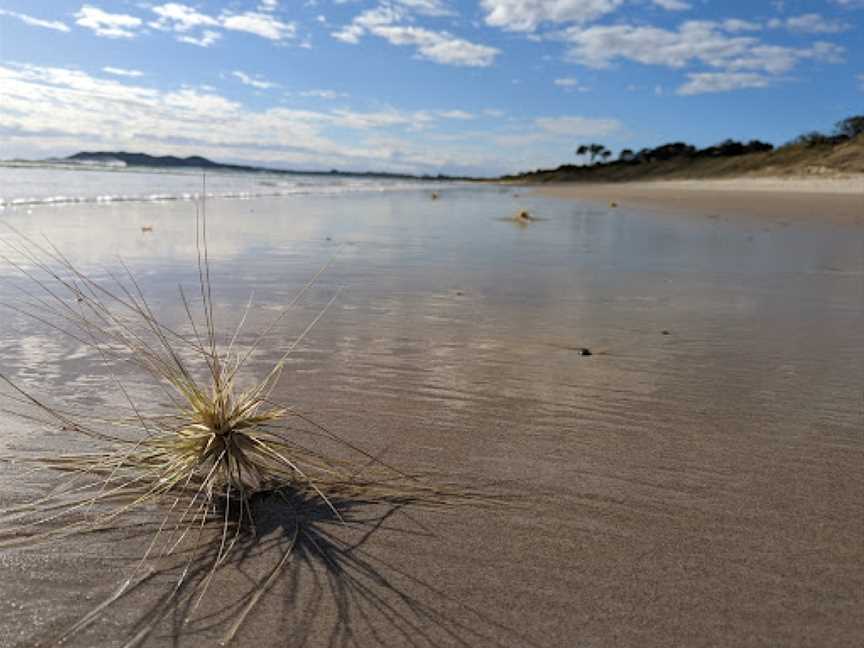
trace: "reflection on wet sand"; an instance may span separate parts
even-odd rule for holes
[[[861,379],[864,374],[864,234],[859,228],[796,223],[671,217],[531,198],[519,202],[542,221],[520,229],[501,221],[513,212],[513,197],[490,190],[452,190],[433,202],[422,192],[380,196],[215,202],[210,217],[218,318],[231,329],[254,287],[256,304],[247,329],[254,332],[338,249],[337,261],[257,359],[261,366],[296,334],[339,285],[346,288],[292,359],[279,395],[358,443],[411,470],[445,470],[456,478],[515,482],[528,504],[511,509],[391,516],[361,545],[369,560],[387,562],[363,600],[354,617],[341,607],[351,592],[324,596],[328,574],[314,569],[279,585],[263,599],[259,618],[237,636],[242,645],[525,645],[522,635],[539,645],[852,645],[864,630],[859,614],[864,580],[864,484],[860,479]],[[195,283],[189,205],[126,205],[3,212],[20,229],[44,234],[95,271],[123,256],[167,321],[182,321],[175,285]],[[4,553],[5,572],[3,626],[12,629],[0,645],[29,645],[79,617],[114,588],[120,565],[133,554],[134,539],[97,553],[86,541],[74,546],[55,570],[49,549]],[[0,332],[2,368],[61,400],[87,397],[107,405],[116,397],[98,379],[98,360],[40,327],[11,314]],[[152,638],[154,644],[211,645],[218,632],[206,624],[214,609],[190,629],[167,619]],[[5,423],[4,449],[62,446],[64,437]],[[142,603],[131,598],[89,636],[98,646],[138,619]],[[221,585],[236,600],[267,568],[246,560]],[[40,485],[1,477],[3,502],[17,501]],[[158,605],[158,583],[141,589],[143,601]],[[408,542],[390,527],[414,529]],[[4,281],[2,301],[16,298]]]

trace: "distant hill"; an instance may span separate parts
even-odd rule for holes
[[[130,167],[216,170],[249,173],[263,173],[317,175],[334,175],[356,177],[372,177],[432,180],[468,180],[472,178],[441,175],[435,176],[425,175],[421,176],[381,172],[347,172],[332,170],[328,172],[295,170],[284,170],[251,166],[219,163],[200,156],[192,156],[183,158],[174,156],[154,156],[144,153],[134,153],[119,151],[99,151],[97,152],[80,152],[65,158],[65,161],[92,164],[116,165],[120,163]]]
[[[153,156],[143,153],[115,152],[79,152],[65,159],[69,161],[108,164],[121,162],[129,166],[167,168],[225,169],[247,171],[263,171],[264,169],[248,166],[225,164],[217,163],[200,156],[194,156],[183,158],[172,156]]]

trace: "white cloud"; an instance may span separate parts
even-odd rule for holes
[[[274,41],[279,41],[294,37],[296,33],[296,25],[292,23],[285,23],[268,14],[253,12],[247,12],[240,14],[222,14],[221,23],[225,29],[249,33]]]
[[[205,27],[219,27],[219,21],[212,17],[202,13],[189,6],[177,3],[168,3],[151,8],[159,18],[150,25],[154,28],[179,32],[187,32],[193,29]]]
[[[830,20],[816,13],[810,13],[781,19],[771,19],[768,24],[770,28],[784,28],[794,32],[816,34],[838,33],[847,31],[853,27],[849,24],[839,20]]]
[[[831,62],[842,60],[843,48],[829,43],[814,43],[809,49],[767,45],[752,36],[731,35],[724,32],[722,24],[706,21],[687,21],[674,31],[648,26],[614,25],[610,26],[572,27],[565,31],[564,39],[572,46],[568,53],[571,59],[589,67],[600,68],[608,67],[618,59],[626,59],[644,64],[678,68],[697,63],[729,71],[750,71],[777,74],[788,72],[803,58]]]
[[[569,90],[576,90],[582,92],[588,91],[590,89],[579,83],[578,79],[571,77],[555,78],[553,82],[556,86]]]
[[[411,25],[397,24],[406,19],[405,11],[397,7],[383,5],[366,11],[355,17],[352,23],[331,34],[336,39],[346,43],[356,44],[363,35],[368,33],[380,37],[397,46],[406,45],[416,46],[419,57],[441,64],[474,67],[485,67],[491,65],[499,52],[496,48],[470,42],[443,31],[439,32]]]
[[[547,117],[535,119],[536,126],[546,133],[554,135],[565,135],[575,137],[597,137],[613,135],[620,132],[623,128],[621,123],[615,119],[600,119],[577,116],[565,116],[561,117]]]
[[[109,38],[134,38],[136,34],[136,29],[141,26],[142,20],[136,17],[124,14],[111,14],[90,5],[83,5],[75,15],[77,25],[90,29],[98,36]]]
[[[615,60],[621,58],[648,64],[679,68],[696,59],[710,65],[719,60],[725,60],[745,52],[756,42],[749,38],[731,38],[716,31],[712,23],[696,22],[686,22],[677,32],[649,26],[631,26],[627,25],[597,26],[586,28],[574,27],[567,30],[564,37],[571,44],[570,57],[585,65],[597,68],[607,67]]]
[[[185,113],[201,115],[206,114],[223,116],[237,113],[242,110],[241,104],[224,98],[216,94],[211,90],[191,88],[183,88],[179,90],[160,94],[160,101],[163,107]]]
[[[444,169],[490,168],[501,163],[487,148],[488,142],[472,141],[473,151],[450,146],[437,149],[426,139],[411,141],[399,135],[399,131],[409,134],[419,126],[433,128],[447,119],[457,119],[456,111],[402,111],[392,108],[367,113],[346,109],[314,111],[276,107],[256,111],[202,87],[164,90],[136,85],[135,81],[94,77],[78,70],[27,65],[0,65],[0,85],[3,89],[4,110],[0,112],[0,128],[4,133],[4,151],[40,156],[70,153],[85,147],[112,150],[143,150],[154,154],[201,155],[220,160],[235,160],[307,168],[378,169],[413,172],[438,172]],[[356,131],[346,137],[344,129]]]
[[[533,31],[541,24],[547,22],[572,22],[583,23],[591,21],[613,12],[623,4],[625,0],[481,0],[481,5],[486,12],[485,20],[488,25],[515,31]]]
[[[760,31],[763,27],[758,23],[740,19],[727,19],[722,22],[722,28],[726,31],[731,33],[747,31]]]
[[[203,13],[188,5],[172,2],[150,8],[157,16],[157,20],[149,23],[151,27],[162,30],[176,32],[178,41],[205,47],[212,45],[221,37],[220,29],[249,33],[269,40],[278,41],[293,38],[296,34],[296,24],[286,23],[267,13],[251,11],[240,13],[224,12],[217,17]],[[276,2],[262,2],[261,7],[262,11],[274,10],[278,6]]]
[[[259,7],[259,11],[274,11],[278,8],[279,0],[261,0]]]
[[[859,83],[859,89],[864,92],[864,74],[860,74],[856,76]]]
[[[438,115],[442,118],[446,119],[467,120],[472,120],[476,116],[466,111],[460,110],[454,110],[438,111]]]
[[[398,4],[411,11],[422,15],[433,16],[445,16],[454,15],[454,12],[439,0],[395,0]]]
[[[682,11],[691,9],[693,7],[689,3],[682,0],[652,0],[654,4],[668,11]]]
[[[845,62],[845,48],[829,42],[817,41],[809,48],[798,51],[800,57],[828,63],[839,64]]]
[[[0,8],[0,16],[7,16],[18,20],[30,26],[44,28],[64,32],[69,32],[70,28],[65,23],[58,21],[40,19],[26,14],[10,11]]]
[[[139,70],[122,68],[110,66],[105,66],[101,70],[108,74],[131,78],[135,78],[144,76],[143,72]]]
[[[275,87],[279,84],[261,79],[259,75],[254,77],[241,71],[234,71],[230,74],[241,81],[241,83],[259,89],[270,89]]]
[[[352,44],[357,44],[364,33],[364,29],[356,24],[351,24],[343,27],[339,30],[331,33],[331,36],[336,39],[345,43]]]
[[[312,97],[326,99],[330,100],[334,99],[347,97],[348,93],[342,93],[331,90],[321,89],[315,89],[311,90],[303,91],[296,93],[300,96],[305,97]]]
[[[719,72],[721,73],[698,73],[688,74],[688,81],[676,90],[679,95],[694,95],[708,93],[725,92],[745,88],[764,88],[770,84],[770,79],[764,75],[752,73]]]
[[[491,65],[499,52],[496,48],[472,43],[454,36],[446,32],[435,32],[422,28],[410,26],[393,26],[377,26],[371,30],[375,35],[385,39],[393,45],[416,45],[419,57],[438,63],[457,66],[484,67]]]
[[[365,130],[398,126],[412,126],[429,120],[431,116],[425,113],[415,114],[405,113],[395,110],[384,110],[376,112],[359,112],[347,109],[339,109],[331,111],[330,116],[339,127],[360,130]]]
[[[335,39],[352,44],[358,43],[360,38],[368,31],[372,31],[375,27],[392,24],[401,21],[405,16],[404,11],[398,9],[390,6],[381,6],[368,10],[355,17],[353,21],[338,31],[331,34]]]
[[[199,36],[185,35],[179,35],[176,37],[177,41],[202,47],[208,47],[212,45],[221,38],[221,33],[213,30],[204,30]]]

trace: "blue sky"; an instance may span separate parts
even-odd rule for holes
[[[471,0],[201,0],[193,3],[127,0],[0,0],[0,158],[66,155],[80,150],[119,149],[182,155],[201,154],[214,159],[289,168],[492,174],[575,162],[574,149],[581,142],[599,141],[613,149],[645,147],[679,139],[706,146],[728,137],[783,142],[806,130],[827,129],[840,118],[864,112],[864,0]]]

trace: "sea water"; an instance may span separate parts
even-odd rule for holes
[[[208,197],[245,198],[318,194],[339,194],[366,191],[387,191],[436,185],[441,183],[402,178],[332,174],[298,174],[278,172],[234,172],[193,169],[152,169],[64,163],[0,163],[0,207],[20,205],[191,200],[206,193]]]

